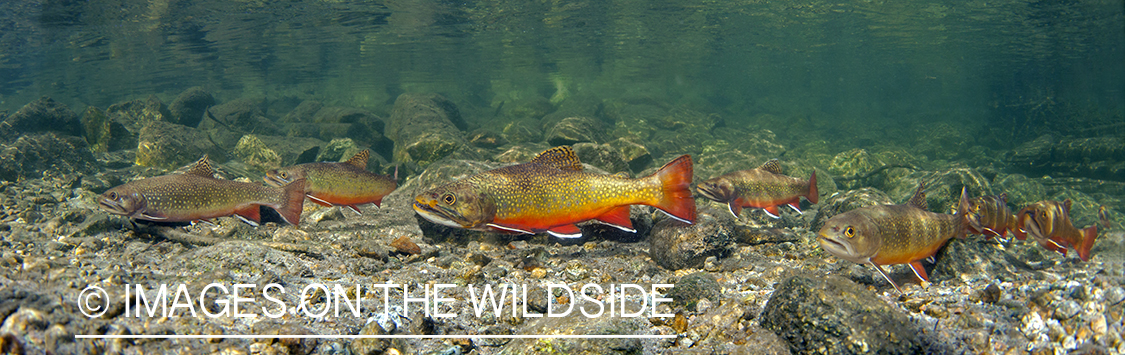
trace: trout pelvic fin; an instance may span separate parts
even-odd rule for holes
[[[564,225],[552,227],[547,230],[548,233],[556,237],[566,239],[581,238],[582,236],[581,230],[574,224],[568,224]]]

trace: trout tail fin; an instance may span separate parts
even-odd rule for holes
[[[683,155],[665,165],[653,175],[658,180],[662,190],[662,194],[653,206],[661,210],[676,219],[688,223],[694,223],[696,215],[696,208],[690,187],[693,175],[693,165],[690,155]]]
[[[290,183],[283,187],[283,192],[279,206],[275,208],[285,221],[295,226],[299,224],[300,217],[303,210],[303,204],[305,197],[305,192],[307,181],[302,178]]]
[[[969,202],[967,196],[967,188],[963,186],[957,208],[956,215],[960,224],[956,237],[963,240],[970,229],[969,217]]]
[[[810,176],[809,181],[809,193],[805,196],[808,201],[812,204],[816,204],[818,201],[818,193],[816,175],[815,169]]]
[[[1096,225],[1085,228],[1081,232],[1083,237],[1080,245],[1076,246],[1077,252],[1081,260],[1086,261],[1089,259],[1091,250],[1097,236],[1097,226]]]

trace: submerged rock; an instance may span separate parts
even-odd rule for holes
[[[502,137],[509,142],[516,143],[539,142],[542,138],[542,131],[539,126],[538,121],[528,120],[516,120],[505,125],[502,130]]]
[[[862,188],[862,189],[846,191],[828,197],[820,202],[820,206],[810,228],[811,231],[819,231],[826,221],[834,216],[857,208],[871,206],[880,205],[895,204],[888,195],[878,190],[871,188]]]
[[[507,142],[502,136],[494,131],[486,129],[479,129],[470,134],[469,143],[475,146],[483,148],[495,148],[506,144]]]
[[[722,295],[722,287],[714,277],[707,273],[703,272],[697,272],[685,276],[678,280],[673,288],[665,295],[673,300],[671,304],[674,306],[680,306],[690,310],[695,310],[697,304],[701,299],[705,299],[714,304],[719,303]]]
[[[444,97],[434,94],[401,94],[396,100],[387,129],[387,134],[395,143],[393,161],[416,163],[421,168],[448,156],[464,159],[478,159],[477,153],[469,145],[462,131],[466,126],[454,104]]]
[[[618,150],[607,144],[583,143],[578,143],[571,146],[581,162],[592,165],[608,172],[613,173],[628,171],[629,167]]]
[[[281,167],[282,159],[280,155],[275,151],[271,149],[257,137],[253,135],[245,135],[240,140],[233,151],[231,152],[233,156],[241,160],[248,165],[263,173],[267,171]]]
[[[205,130],[216,128],[222,128],[243,134],[276,135],[282,135],[281,129],[272,121],[266,117],[263,108],[265,104],[264,99],[258,98],[241,98],[232,101],[214,106],[209,109],[208,119],[203,120],[198,127]]]
[[[216,101],[210,92],[201,87],[197,86],[186,90],[175,98],[169,106],[168,110],[170,114],[168,121],[190,127],[197,127],[202,120],[205,113],[208,108],[216,104]]]
[[[1041,175],[1052,175],[1096,178],[1121,181],[1125,180],[1125,161],[1121,157],[1125,156],[1125,143],[1118,137],[1076,138],[1058,138],[1051,135],[1044,135],[1024,143],[1004,155],[1004,159],[1015,169],[1028,174]]]
[[[111,119],[124,125],[126,129],[137,134],[152,122],[161,121],[169,121],[170,113],[164,104],[155,95],[151,95],[144,100],[139,99],[118,103],[110,106],[106,109],[106,113]]]
[[[892,307],[866,288],[849,280],[836,276],[816,276],[796,275],[783,280],[771,296],[761,315],[762,326],[773,331],[789,343],[791,352],[796,353],[845,354],[861,354],[875,352],[882,354],[917,354],[927,352],[928,347],[919,336],[920,330],[901,312]]]
[[[730,213],[724,209],[710,208],[704,208],[697,212],[697,217],[694,224],[687,224],[671,218],[667,218],[655,223],[649,238],[650,245],[649,253],[655,263],[669,270],[677,270],[687,268],[697,268],[703,265],[704,260],[710,256],[721,256],[726,253],[735,241],[733,222],[729,216],[721,216]]]
[[[563,119],[549,129],[546,138],[547,143],[553,146],[568,145],[585,142],[599,143],[604,141],[601,124],[592,118],[586,117],[568,117]]]
[[[608,143],[612,147],[618,150],[631,171],[635,173],[642,171],[652,164],[653,158],[648,149],[642,144],[638,143],[631,139],[625,138],[619,138]]]
[[[3,120],[1,140],[14,140],[19,136],[24,134],[50,131],[57,132],[62,135],[77,136],[83,136],[83,127],[77,115],[66,106],[47,97],[43,97],[26,105]]]
[[[626,318],[605,316],[589,318],[584,316],[577,310],[573,310],[568,317],[544,317],[525,323],[516,334],[598,335],[648,335],[655,334],[651,323],[644,317],[630,317]],[[644,353],[646,349],[653,347],[656,340],[650,339],[578,339],[514,339],[496,353],[501,354],[635,354]],[[640,306],[627,304],[627,309],[632,310],[640,308]]]
[[[44,172],[50,172],[58,174],[84,173],[92,173],[98,169],[97,162],[89,150],[84,139],[71,136],[62,136],[52,132],[24,135],[9,144],[0,143],[0,180],[13,181],[42,176]]]
[[[173,169],[197,160],[204,155],[208,155],[211,160],[220,162],[227,161],[226,150],[214,144],[207,133],[198,129],[162,121],[154,121],[140,131],[136,155],[136,164],[143,166],[156,167],[167,169]]]
[[[110,119],[105,112],[94,106],[90,106],[82,113],[81,120],[85,129],[85,136],[91,150],[95,152],[105,152],[136,148],[137,136],[133,132],[129,132],[120,122]]]

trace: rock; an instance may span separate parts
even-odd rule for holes
[[[351,342],[348,349],[352,354],[361,355],[378,355],[387,354],[391,351],[397,351],[402,354],[409,353],[409,350],[404,342],[400,339],[370,338],[358,339]],[[387,335],[387,333],[378,323],[373,321],[364,326],[358,335]]]
[[[323,104],[321,102],[314,100],[304,100],[299,105],[277,121],[279,123],[310,123],[314,122],[314,118],[318,112],[323,108]]]
[[[411,255],[416,255],[421,253],[422,249],[407,236],[401,236],[390,243],[390,246],[394,248],[399,252]]]
[[[224,149],[213,144],[207,133],[198,129],[162,121],[154,121],[140,131],[136,155],[136,163],[141,166],[158,167],[166,169],[173,169],[195,161],[206,154],[211,160],[219,162],[226,161],[227,157]]]
[[[263,111],[264,99],[256,98],[241,98],[209,108],[209,116],[199,124],[198,128],[206,130],[220,127],[243,134],[276,135],[282,135],[281,129],[272,121],[266,117]]]
[[[12,141],[25,134],[53,131],[59,134],[79,137],[83,136],[83,126],[77,115],[66,106],[46,96],[24,106],[14,113],[4,119],[0,136],[0,141]]]
[[[912,354],[923,353],[930,348],[918,337],[921,332],[905,315],[880,299],[877,295],[858,284],[837,276],[816,276],[796,275],[783,280],[777,287],[767,303],[761,315],[762,326],[773,331],[788,342],[793,353],[858,354],[877,352],[881,354]]]
[[[1033,250],[1027,250],[1031,247],[1040,248],[1030,243],[1023,243],[1006,248],[994,243],[985,243],[978,239],[972,238],[966,240],[954,239],[950,240],[935,256],[936,265],[929,272],[931,282],[942,282],[948,280],[957,280],[981,278],[1010,279],[1022,271],[1036,269],[1028,264],[1035,264],[1044,260],[1041,252]],[[912,272],[903,268],[910,279],[914,277]]]
[[[1125,161],[1119,157],[1125,156],[1125,143],[1118,137],[1076,138],[1058,138],[1051,135],[1044,135],[1024,143],[1004,155],[1004,160],[1010,163],[1012,168],[1029,175],[1052,175],[1096,178],[1121,181],[1125,179]]]
[[[601,124],[589,117],[566,117],[548,130],[546,137],[547,143],[553,146],[568,145],[585,142],[591,142],[596,143],[604,141]]]
[[[642,171],[652,164],[653,158],[651,154],[646,147],[630,138],[619,138],[608,143],[612,147],[618,150],[631,171],[635,173]]]
[[[671,304],[675,306],[681,306],[689,310],[694,310],[696,307],[696,303],[702,299],[706,299],[713,303],[719,303],[722,293],[722,287],[714,277],[705,272],[697,272],[684,276],[675,282],[675,286],[665,295],[673,300]]]
[[[387,135],[395,142],[394,161],[409,162],[415,163],[422,168],[449,155],[459,159],[479,159],[478,154],[467,144],[462,131],[466,126],[455,106],[447,99],[437,94],[402,94],[396,101],[387,129]]]
[[[85,129],[85,136],[91,150],[95,152],[104,152],[135,148],[137,143],[137,136],[133,132],[129,132],[120,122],[109,119],[105,112],[93,106],[88,106],[81,116],[81,121]]]
[[[734,242],[732,219],[718,216],[717,214],[729,214],[727,210],[707,207],[698,211],[696,222],[690,225],[671,218],[666,218],[655,223],[649,237],[650,246],[649,253],[655,263],[669,270],[677,270],[685,268],[697,268],[703,265],[704,260],[710,256],[721,257]]]
[[[501,135],[493,131],[485,129],[478,129],[469,135],[469,143],[476,147],[487,148],[495,148],[506,144],[507,142]]]
[[[201,87],[197,86],[186,90],[175,98],[168,108],[170,114],[168,121],[190,127],[197,127],[202,120],[205,113],[208,108],[216,104],[216,101],[210,92]]]
[[[163,103],[155,95],[151,95],[144,100],[138,99],[120,103],[109,106],[106,110],[106,114],[112,120],[121,124],[132,133],[137,134],[152,122],[161,121],[168,121],[168,118],[171,114]]]
[[[317,161],[316,159],[321,153],[325,146],[329,144],[324,141],[313,138],[287,137],[282,136],[256,136],[267,147],[277,153],[281,157],[281,166],[286,166]]]
[[[607,116],[614,121],[615,125],[613,131],[613,136],[630,138],[645,142],[649,142],[655,133],[656,129],[654,125],[648,122],[651,118],[662,117],[669,115],[665,109],[651,105],[614,104],[607,108]]]
[[[950,213],[955,209],[959,200],[962,187],[966,188],[970,199],[977,196],[994,194],[990,181],[974,168],[953,168],[946,170],[933,172],[929,171],[914,171],[902,177],[888,180],[883,188],[892,199],[904,203],[912,197],[921,182],[925,182],[925,191],[928,206],[932,212]]]
[[[520,163],[527,162],[534,158],[535,156],[548,148],[546,145],[533,143],[520,143],[509,148],[505,151],[493,157],[493,160],[505,163]]]
[[[865,150],[857,148],[837,154],[832,160],[828,170],[832,174],[841,178],[835,180],[841,189],[853,189],[862,186],[873,186],[877,187],[882,186],[884,175],[874,174],[878,168],[886,164],[874,157]]]
[[[542,131],[537,121],[529,120],[516,120],[506,124],[502,130],[502,137],[509,142],[514,143],[539,142],[542,138]]]
[[[594,335],[639,335],[654,334],[653,325],[643,317],[611,317],[607,316],[588,318],[575,309],[567,317],[545,317],[526,322],[516,334]],[[581,338],[577,339],[552,339],[544,343],[543,339],[514,339],[496,353],[501,354],[636,354],[643,353],[645,349],[653,347],[655,340],[630,339],[619,338],[611,339],[600,339]],[[640,308],[640,305],[626,303],[626,309],[632,311]]]
[[[240,140],[233,151],[231,152],[233,156],[241,160],[248,165],[263,173],[281,167],[282,159],[280,155],[275,151],[266,146],[260,139],[253,135],[245,135]]]
[[[76,173],[85,174],[92,173],[98,170],[98,164],[88,148],[84,139],[72,136],[61,136],[53,132],[23,135],[9,144],[0,143],[0,180],[13,181],[44,176],[44,172],[50,172],[56,174],[67,174]]]
[[[789,345],[775,334],[749,321],[753,315],[741,303],[729,301],[699,316],[695,317],[691,327],[685,332],[687,337],[693,341],[690,349],[708,353],[731,354],[790,354]],[[674,347],[673,351],[682,350]]]
[[[324,107],[317,112],[313,118],[314,124],[320,128],[318,138],[325,140],[329,140],[341,137],[347,137],[356,141],[358,145],[370,147],[373,152],[386,158],[393,157],[394,142],[383,135],[385,124],[383,120],[369,111],[357,108],[343,107]]]
[[[553,105],[544,97],[534,94],[528,95],[518,95],[518,97],[509,97],[509,100],[504,101],[501,111],[504,116],[514,119],[533,119],[537,120],[543,117],[555,109]]]
[[[349,138],[337,138],[339,139],[334,139],[326,145],[317,156],[315,161],[320,162],[340,162],[350,158],[362,150],[354,141]]]
[[[1007,202],[1013,206],[1025,206],[1046,199],[1048,196],[1047,188],[1037,179],[1032,179],[1020,174],[1001,174],[994,179],[995,193],[1007,193]]]
[[[630,169],[618,150],[607,144],[583,143],[577,143],[572,146],[575,153],[582,163],[589,164],[611,173],[626,172]]]
[[[809,230],[814,231],[818,231],[828,219],[834,216],[857,208],[878,205],[895,204],[888,195],[878,190],[871,188],[862,188],[862,189],[846,191],[833,196],[830,196],[820,202],[820,206]]]

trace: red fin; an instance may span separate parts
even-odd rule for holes
[[[799,203],[799,201],[794,201],[789,203],[788,202],[788,206],[798,213],[803,214],[803,212],[800,208]]]
[[[654,174],[660,182],[663,194],[660,200],[656,202],[655,206],[675,218],[688,223],[694,223],[696,216],[696,206],[690,189],[693,173],[693,165],[690,155],[683,155],[667,164]]]
[[[776,218],[774,219],[780,218],[780,211],[777,206],[769,206],[762,209],[772,218]]]
[[[236,211],[233,213],[255,223],[260,223],[260,205],[254,204],[242,209]]]
[[[818,193],[816,175],[815,169],[809,179],[809,193],[805,197],[810,203],[815,204],[818,202]]]
[[[915,261],[910,263],[911,267],[917,276],[924,281],[929,282],[928,274],[923,266],[920,261]]]
[[[1097,237],[1097,226],[1091,226],[1086,228],[1081,231],[1083,238],[1080,245],[1076,245],[1077,252],[1082,261],[1086,261],[1089,259],[1091,250],[1095,240]]]
[[[295,226],[299,224],[301,213],[303,209],[303,204],[305,197],[305,190],[307,182],[305,179],[298,179],[283,188],[284,192],[282,200],[283,204],[276,210],[287,222]]]
[[[311,194],[307,195],[307,196],[310,200],[319,205],[326,207],[331,207],[334,205],[333,204],[325,200],[315,196]]]
[[[595,218],[597,220],[616,227],[623,230],[635,232],[630,219],[630,205],[626,205],[613,209],[606,213]]]
[[[728,203],[728,208],[729,210],[736,219],[740,217],[739,216],[742,210],[742,208],[737,201],[732,201]]]
[[[580,228],[576,225],[572,224],[568,224],[566,225],[556,226],[548,229],[548,233],[557,237],[562,238],[579,238],[582,236]]]

